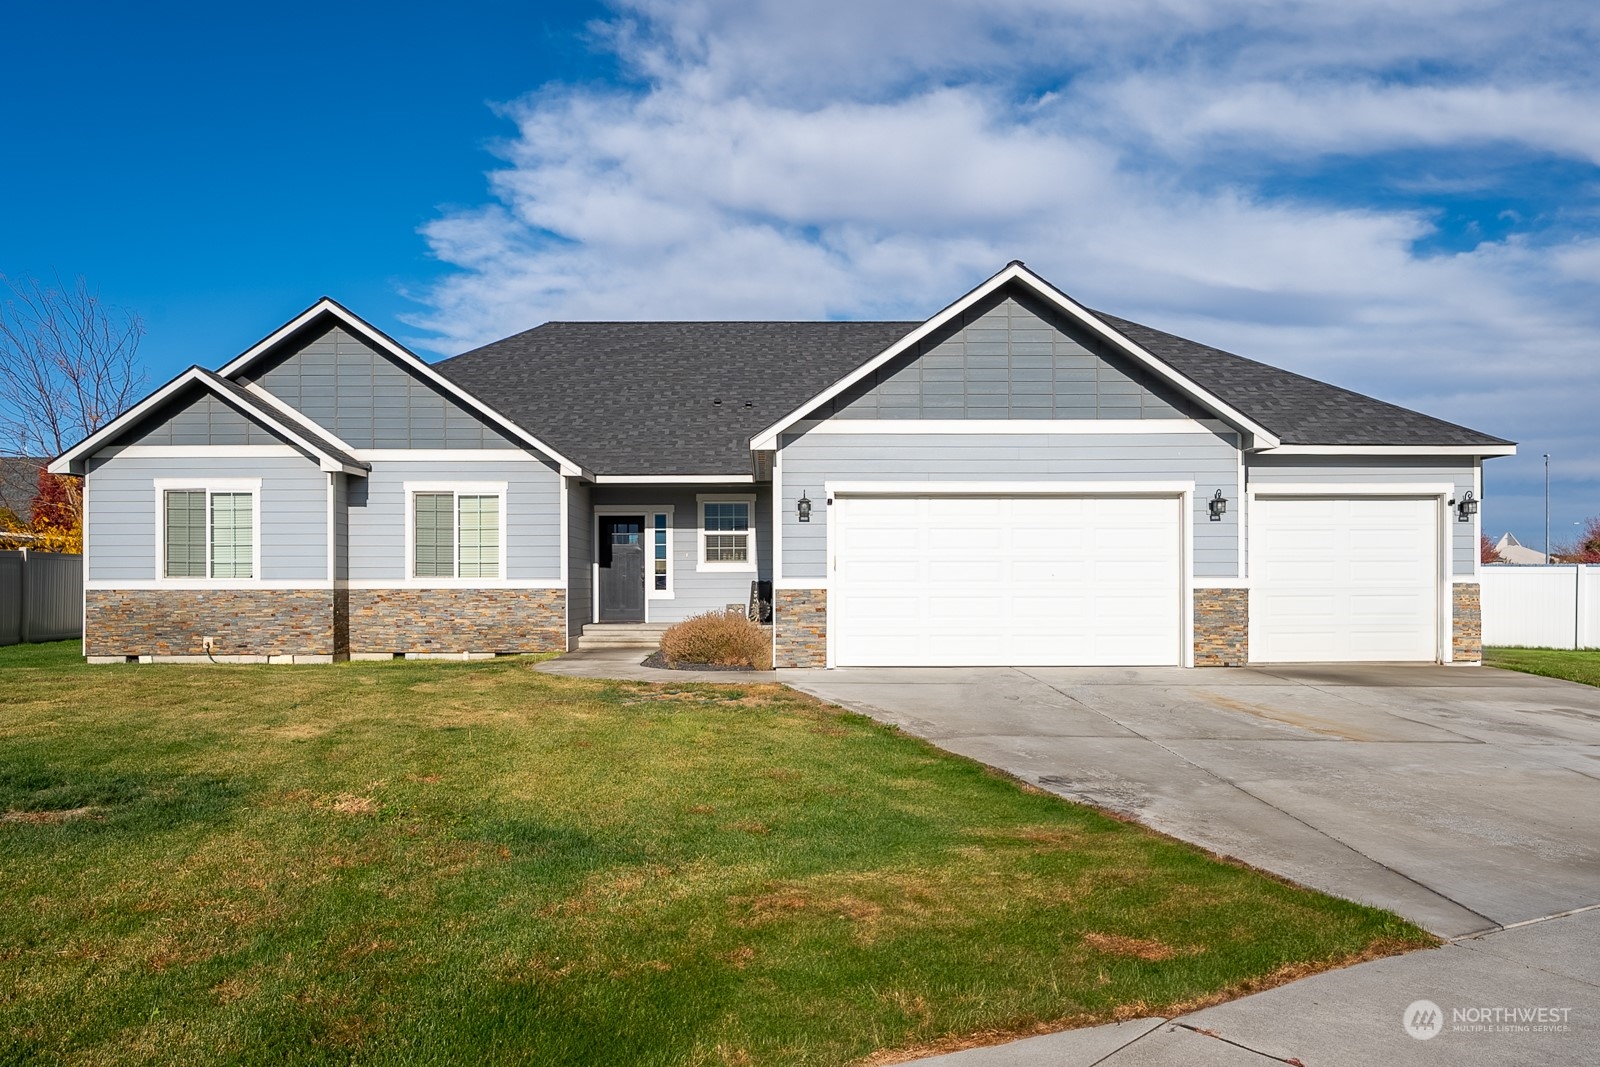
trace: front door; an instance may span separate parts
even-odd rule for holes
[[[598,594],[599,598],[598,619],[602,622],[645,622],[645,596],[644,515],[626,516],[604,515],[599,518],[598,566],[599,572]]]

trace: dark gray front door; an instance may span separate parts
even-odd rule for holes
[[[599,517],[598,563],[599,567],[599,622],[642,622],[645,618],[644,516],[607,516]]]

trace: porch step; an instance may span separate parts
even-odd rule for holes
[[[583,626],[578,643],[578,649],[619,648],[658,649],[661,637],[670,624],[662,623],[623,623],[597,624],[591,623]]]

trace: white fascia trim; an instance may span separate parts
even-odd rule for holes
[[[486,590],[507,589],[566,589],[567,583],[560,579],[508,579],[500,580],[477,578],[447,579],[443,578],[418,578],[406,580],[381,579],[369,580],[342,580],[335,583],[336,588],[356,590],[423,589],[482,589]]]
[[[169,579],[99,579],[87,581],[84,586],[88,590],[105,591],[128,590],[307,590],[332,590],[337,584],[326,580],[275,580],[173,578]]]
[[[53,474],[81,474],[82,461],[99,451],[104,444],[134,425],[176,393],[192,384],[198,384],[231,407],[295,444],[302,451],[318,460],[320,469],[344,472],[364,476],[368,473],[364,468],[353,467],[326,452],[320,445],[305,438],[303,433],[283,423],[270,412],[222,390],[210,378],[209,372],[192,366],[123,414],[52,461],[47,468]]]
[[[1250,497],[1273,496],[1322,497],[1449,497],[1456,493],[1456,486],[1451,483],[1254,483],[1246,490]]]
[[[1454,456],[1477,457],[1509,456],[1517,454],[1516,444],[1502,445],[1441,446],[1403,445],[1326,446],[1322,445],[1280,445],[1274,448],[1257,450],[1254,455],[1328,456]]]
[[[652,475],[644,476],[622,475],[597,475],[591,479],[594,484],[632,484],[655,485],[699,484],[722,485],[744,485],[753,484],[755,480],[753,475]]]
[[[1215,434],[1219,432],[1236,433],[1234,429],[1219,420],[1055,420],[1033,419],[998,420],[853,420],[837,419],[798,423],[788,429],[795,432],[825,435],[919,434],[986,435],[1002,434],[1065,435],[1101,434]]]
[[[363,449],[353,450],[352,454],[366,462],[445,462],[452,461],[478,463],[508,462],[543,463],[541,459],[520,448],[500,449]],[[564,476],[573,477],[579,476],[562,472]]]
[[[422,377],[483,417],[557,461],[563,474],[588,477],[588,472],[531,434],[440,374],[424,361],[331,299],[323,297],[305,311],[231,361],[218,372],[221,377],[231,378],[245,371],[252,364],[286,338],[322,314],[331,315],[364,339],[393,356]]]
[[[835,397],[1005,285],[1016,280],[1164,380],[1251,435],[1258,447],[1278,447],[1279,439],[1266,429],[1096,318],[1090,312],[1022,265],[1014,262],[923,323],[887,349],[752,438],[750,448],[757,450],[775,448],[780,434],[817,407]]]
[[[1055,482],[1045,481],[1015,482],[947,482],[931,481],[909,482],[825,482],[826,496],[848,495],[943,496],[949,495],[1000,496],[1041,495],[1050,496],[1175,496],[1194,492],[1195,481],[1144,481],[1108,480],[1104,481]]]

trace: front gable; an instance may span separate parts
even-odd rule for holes
[[[123,435],[112,442],[112,446],[259,446],[288,444],[287,440],[229,405],[216,395],[196,384],[175,395]]]
[[[280,349],[238,376],[241,383],[253,383],[357,449],[516,449],[519,444],[375,347],[342,326],[324,323],[324,328],[287,341]]]
[[[987,420],[1032,419],[1058,420],[1199,419],[1208,416],[1197,404],[1079,324],[1020,287],[1008,287],[965,309],[952,320],[812,413],[817,418],[904,420]]]

